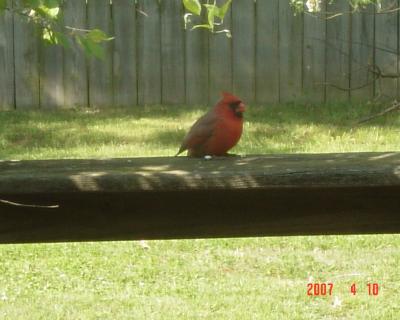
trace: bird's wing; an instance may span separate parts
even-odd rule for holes
[[[191,149],[196,148],[202,145],[213,135],[216,125],[217,120],[218,120],[217,116],[213,113],[209,112],[200,118],[194,123],[189,131],[185,137],[179,150],[177,154],[178,155],[187,149]]]

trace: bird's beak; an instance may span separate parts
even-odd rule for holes
[[[245,112],[246,108],[247,107],[243,104],[245,103],[240,103],[237,108],[236,111],[237,112],[241,112],[241,113]]]

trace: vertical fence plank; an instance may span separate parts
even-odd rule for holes
[[[232,56],[233,90],[234,94],[240,97],[247,103],[253,103],[255,99],[255,2],[251,0],[244,0],[240,1],[232,1],[232,33],[233,37],[232,42]]]
[[[41,41],[40,50],[40,103],[43,108],[62,108],[64,105],[63,68],[63,48],[59,46],[51,46]]]
[[[7,11],[3,14],[0,14],[0,110],[8,110],[14,108],[14,46],[13,21],[13,17],[11,13]],[[7,4],[8,6],[12,5],[12,1],[9,0]]]
[[[209,99],[208,64],[208,30],[201,29],[191,30],[189,25],[186,31],[185,46],[185,62],[186,66],[185,71],[185,79],[186,103],[190,105],[203,105],[207,104]],[[200,24],[201,20],[197,17],[193,17],[191,21],[195,24]]]
[[[210,103],[213,104],[220,99],[220,95],[221,91],[232,91],[232,39],[227,37],[224,33],[219,33],[215,34],[209,34],[209,95]],[[225,15],[223,29],[232,29],[232,12],[230,9]],[[220,5],[224,1],[218,0],[216,3]]]
[[[109,107],[112,105],[113,99],[112,68],[112,42],[103,43],[104,53],[104,59],[98,59],[94,57],[90,57],[89,64],[89,105],[96,108]],[[88,20],[88,25],[90,29],[100,29],[108,35],[111,35],[111,23],[110,0],[87,0]]]
[[[391,74],[397,74],[399,69],[398,58],[398,11],[393,9],[397,8],[400,2],[396,0],[383,0],[381,10],[377,12],[375,23],[376,27],[375,32],[375,63],[376,65],[382,73]],[[396,99],[398,92],[398,78],[381,78],[376,80],[375,87],[375,95],[379,97],[382,100]]]
[[[43,41],[40,41],[39,51],[40,67],[40,103],[42,108],[53,108],[51,109],[62,108],[64,105],[64,97],[63,74],[63,48],[59,46],[50,45]]]
[[[301,97],[302,91],[302,56],[303,18],[301,14],[294,15],[293,9],[291,7],[289,1],[280,1],[279,6],[279,30],[280,70],[280,102],[288,102],[295,101]]]
[[[348,101],[349,97],[350,77],[350,71],[349,67],[350,59],[350,38],[351,20],[349,12],[350,8],[348,0],[338,0],[328,5],[326,10],[332,14],[328,16],[327,25],[327,35],[326,50],[327,64],[326,87],[326,95],[328,101]],[[342,14],[332,18],[336,13],[338,14],[342,13]]]
[[[304,31],[303,54],[303,94],[304,98],[307,102],[320,103],[325,101],[325,87],[326,65],[325,57],[326,29],[325,13],[326,9],[326,4],[324,0],[321,4],[321,12],[305,13],[304,18]]]
[[[88,83],[87,64],[84,52],[75,42],[71,42],[70,48],[64,48],[64,102],[66,108],[83,107],[88,107]],[[65,1],[63,8],[64,20],[65,26],[83,29],[87,29],[86,12],[86,0],[75,0],[73,1]]]
[[[113,0],[112,5],[113,22],[115,39],[114,40],[113,67],[114,106],[129,107],[137,104],[137,88],[136,65],[136,9],[134,1],[130,0]]]
[[[161,55],[160,22],[160,15],[158,1],[156,0],[139,0],[138,5],[138,56],[138,99],[140,105],[153,104],[161,104]]]
[[[351,67],[351,88],[350,95],[352,101],[365,101],[372,98],[374,93],[373,74],[369,71],[374,62],[374,6],[371,5],[353,14],[352,19]]]
[[[169,0],[161,2],[161,44],[162,66],[162,104],[181,104],[185,102],[185,98],[184,47],[184,38],[182,14],[182,0]]]
[[[256,103],[279,103],[279,41],[278,34],[279,12],[279,0],[269,0],[267,1],[257,1],[256,4],[256,65],[255,75],[256,97]]]
[[[37,28],[25,18],[19,15],[14,15],[14,33],[15,37],[14,46],[15,83],[16,96],[15,97],[16,109],[40,108],[39,88],[39,40]]]

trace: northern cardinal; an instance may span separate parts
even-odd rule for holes
[[[211,110],[196,121],[191,128],[185,137],[179,150],[176,156],[188,149],[188,157],[200,157],[208,155],[213,156],[226,156],[228,150],[235,146],[241,137],[243,126],[243,114],[245,110],[245,106],[241,99],[227,92],[222,92],[222,98]]]

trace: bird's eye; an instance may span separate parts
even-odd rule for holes
[[[236,103],[230,103],[229,106],[233,111],[236,111],[237,107],[238,109],[239,102],[234,102]]]

